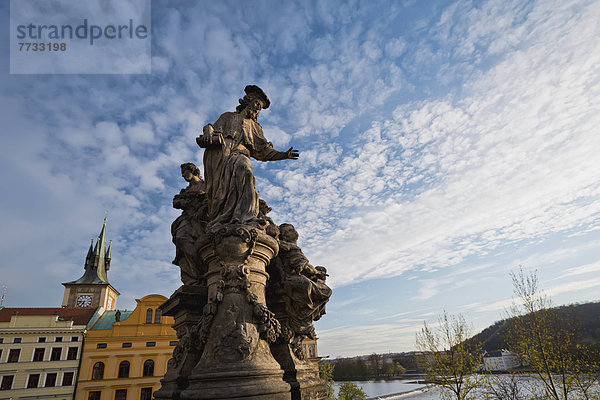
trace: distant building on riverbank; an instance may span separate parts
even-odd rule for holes
[[[521,366],[521,362],[519,356],[512,352],[507,350],[500,350],[498,351],[486,352],[483,357],[483,365],[485,370],[493,372],[496,371],[505,371],[513,369]]]

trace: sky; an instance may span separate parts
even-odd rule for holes
[[[513,297],[510,273],[520,268],[537,272],[542,287],[555,304],[600,301],[600,2],[583,0],[411,1],[196,1],[151,1],[151,74],[9,74],[9,1],[0,2],[0,26],[5,26],[0,46],[0,221],[0,285],[6,285],[5,307],[59,306],[65,283],[81,276],[90,239],[97,237],[107,211],[107,234],[113,245],[109,280],[120,293],[117,308],[134,309],[135,300],[154,292],[168,297],[180,284],[169,227],[180,212],[171,206],[173,196],[185,185],[178,165],[192,161],[202,169],[202,150],[194,143],[203,126],[236,107],[246,85],[257,84],[268,94],[272,105],[258,116],[266,137],[281,151],[293,146],[300,150],[300,159],[265,163],[253,160],[256,188],[271,207],[275,223],[293,223],[300,234],[299,244],[313,265],[326,266],[333,294],[324,317],[316,323],[320,355],[332,357],[415,350],[415,335],[426,321],[434,325],[440,313],[463,314],[475,332],[504,317]]]

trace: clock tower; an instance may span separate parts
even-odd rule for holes
[[[95,245],[92,239],[86,258],[84,268],[84,275],[75,281],[63,283],[65,290],[62,305],[64,307],[72,307],[93,308],[102,307],[107,310],[116,310],[116,300],[119,293],[108,281],[107,272],[109,270],[111,258],[111,242],[106,247],[106,218],[104,218],[103,226]]]

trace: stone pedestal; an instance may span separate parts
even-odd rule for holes
[[[325,384],[320,378],[317,362],[306,359],[298,359],[294,354],[289,344],[276,343],[270,347],[273,354],[284,370],[284,380],[290,384],[291,388],[291,400],[328,400]]]
[[[154,393],[154,399],[160,399],[179,400],[181,392],[187,388],[189,384],[188,378],[200,358],[200,352],[197,346],[197,339],[196,328],[202,317],[202,309],[207,303],[207,288],[203,286],[193,286],[183,285],[160,307],[163,315],[174,316],[174,323],[173,327],[177,333],[179,342],[174,351],[173,358],[169,361],[167,372],[161,381],[162,387]]]
[[[180,399],[196,400],[205,399],[291,400],[290,385],[283,380],[283,370],[270,352],[269,343],[274,342],[280,332],[280,325],[266,306],[265,289],[268,276],[264,268],[278,252],[278,242],[260,230],[245,225],[227,225],[210,233],[198,243],[199,254],[208,268],[206,276],[208,301],[202,311],[203,315],[197,328],[198,341],[202,350],[201,356],[188,378],[189,384],[181,394]]]
[[[327,400],[327,390],[324,382],[320,379],[318,365],[317,361],[310,360],[303,351],[301,341],[294,343],[293,337],[287,337],[283,335],[276,342],[271,344],[271,352],[284,371],[283,379],[291,385],[291,396],[292,400]],[[289,326],[289,319],[285,312],[285,305],[280,302],[269,303],[269,308],[275,313],[276,317],[283,327],[284,332],[287,328],[288,335],[292,335]]]

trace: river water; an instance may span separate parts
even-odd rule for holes
[[[441,399],[441,388],[434,385],[426,385],[422,383],[417,383],[416,378],[409,380],[371,381],[352,381],[357,385],[367,394],[368,398],[374,400],[379,399],[384,400],[437,400]],[[485,398],[485,394],[488,393],[491,386],[497,387],[502,386],[506,388],[511,387],[511,382],[518,387],[518,392],[522,395],[537,393],[539,394],[543,386],[539,380],[525,375],[498,375],[488,376],[476,375],[474,379],[483,379],[482,386],[472,393],[472,398]],[[596,393],[600,392],[599,384],[596,382],[593,389]],[[343,382],[336,382],[336,395],[338,388]],[[574,398],[580,398],[574,395]]]
[[[395,380],[385,381],[381,380],[375,381],[353,381],[353,383],[362,388],[369,398],[375,398],[383,396],[388,396],[392,394],[406,393],[425,388],[426,384],[418,383],[415,378],[410,380]],[[336,396],[339,386],[344,382],[336,382],[335,384],[336,392]]]

